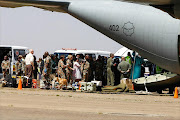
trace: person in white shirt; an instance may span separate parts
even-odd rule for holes
[[[78,82],[82,79],[81,72],[81,66],[79,62],[79,58],[76,58],[73,65],[73,81]]]
[[[25,74],[28,78],[32,78],[32,72],[34,68],[34,59],[33,55],[34,53],[33,49],[30,49],[29,52],[29,54],[27,54],[25,59],[26,67],[26,74]]]

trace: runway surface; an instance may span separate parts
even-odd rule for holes
[[[69,92],[64,92],[55,90],[51,90],[29,89],[17,90],[17,88],[0,88],[0,119],[3,120],[47,120],[51,119],[52,120],[96,120],[120,120],[118,119],[127,120],[180,120],[180,98],[174,100],[173,96],[163,96],[141,95],[117,94],[103,94],[91,93]]]

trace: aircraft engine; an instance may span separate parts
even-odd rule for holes
[[[180,62],[179,57],[180,39],[179,34],[180,36],[180,21],[177,19],[175,19],[168,14],[158,9],[148,6],[131,3],[116,1],[81,1],[79,2],[75,2],[70,4],[68,8],[68,12],[73,16],[94,28],[100,32],[111,38],[117,42],[131,49],[136,51],[143,57],[163,68],[172,72],[180,74]],[[111,45],[108,47],[112,47]]]

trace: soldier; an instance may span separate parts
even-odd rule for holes
[[[82,63],[81,68],[82,74],[83,78],[82,76],[82,81],[89,82],[88,77],[89,72],[90,64],[88,61],[89,57],[87,54],[85,57],[85,61]]]
[[[107,57],[103,56],[102,58],[103,66],[103,78],[102,83],[105,87],[107,84]]]
[[[73,56],[72,55],[68,55],[68,60],[66,62],[66,67],[67,65],[66,71],[66,75],[68,82],[72,83],[72,76],[73,64],[72,65]]]
[[[93,80],[94,78],[95,64],[96,60],[94,60],[92,56],[89,56],[90,69],[89,70],[89,80]]]
[[[59,58],[58,59],[58,54],[55,54],[55,60],[54,60],[56,64],[56,66],[58,66]]]
[[[109,86],[111,86],[109,85],[114,86],[114,73],[112,71],[112,66],[114,66],[113,63],[114,53],[113,55],[111,52],[110,57],[107,61],[107,85]]]
[[[25,70],[26,66],[25,59],[26,55],[23,55],[21,59],[22,67],[22,72],[24,76],[25,74]]]
[[[125,57],[123,57],[121,58],[122,62],[120,63],[119,64],[117,68],[120,72],[121,74],[121,79],[124,78],[129,78],[130,74],[130,72],[131,66],[129,62],[125,61]]]
[[[44,60],[44,70],[43,70],[45,75],[45,79],[48,81],[46,82],[50,82],[50,78],[51,68],[51,57],[50,57],[48,52],[46,52],[45,51],[44,56],[46,56]]]
[[[3,73],[3,74],[4,79],[6,75],[9,74],[10,65],[10,61],[9,61],[7,56],[4,56],[4,59],[1,64],[2,69]]]
[[[22,55],[19,55],[18,58],[18,60],[15,65],[16,75],[17,76],[22,76],[23,75],[22,66],[22,62],[21,58],[22,60]]]
[[[60,58],[58,65],[58,76],[59,76],[64,79],[66,79],[65,74],[65,68],[68,67],[64,64],[65,56],[62,55]]]
[[[103,63],[102,58],[99,54],[97,61],[96,59],[96,63],[95,66],[96,64],[95,71],[95,79],[101,81],[103,80]]]
[[[45,85],[46,89],[48,89],[50,88],[51,76],[50,78],[51,70],[51,57],[50,57],[48,52],[45,52],[44,55],[44,66],[42,72],[43,76],[43,80],[46,86]]]
[[[51,69],[52,69],[51,73],[55,75],[56,71],[56,59],[54,55],[52,53],[51,56]]]
[[[49,77],[48,68],[48,64],[45,64],[45,65],[42,71],[43,76],[43,80],[46,84],[48,81]]]
[[[117,68],[119,63],[120,63],[119,58],[117,58],[113,60],[115,61],[112,63],[116,65],[114,66],[113,66],[113,70],[115,79],[115,85],[119,85],[120,83],[120,73]]]

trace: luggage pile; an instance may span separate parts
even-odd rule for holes
[[[128,79],[122,79],[120,84],[116,86],[104,86],[106,87],[102,88],[102,92],[126,92],[135,93],[133,83],[132,85],[132,80]]]

